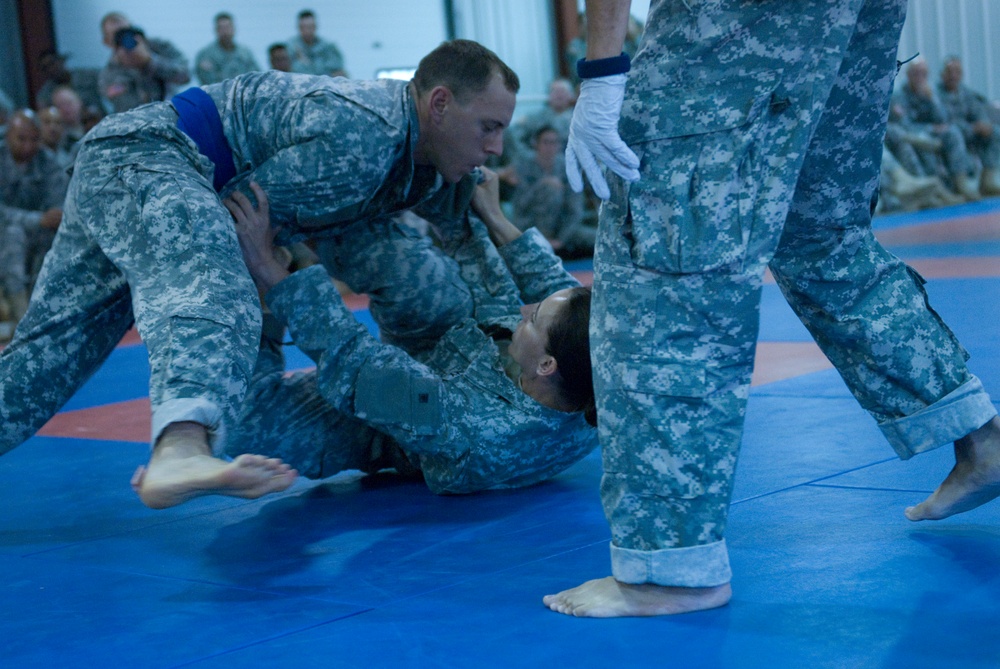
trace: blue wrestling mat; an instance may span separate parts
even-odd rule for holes
[[[901,463],[813,344],[771,283],[764,291],[759,357],[727,534],[734,571],[734,598],[726,608],[672,618],[595,620],[567,618],[543,608],[540,597],[609,573],[608,532],[597,494],[602,466],[597,452],[551,481],[528,489],[454,497],[434,497],[422,483],[348,473],[321,482],[300,481],[286,492],[254,501],[207,497],[162,512],[144,508],[129,487],[130,475],[147,457],[148,413],[146,351],[139,342],[121,347],[43,433],[0,459],[0,568],[5,577],[0,593],[0,667],[248,668],[495,667],[655,667],[961,669],[1000,668],[1000,502],[936,523],[910,524],[902,510],[927,496],[952,466],[948,447]],[[1000,207],[994,201],[875,220],[880,236],[927,277],[931,301],[973,355],[969,364],[995,398],[1000,398]],[[306,358],[292,354],[289,368],[308,366]],[[570,267],[586,275],[591,266],[577,262]]]

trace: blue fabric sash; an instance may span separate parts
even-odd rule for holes
[[[215,167],[214,171],[213,186],[218,193],[224,185],[236,175],[236,170],[232,152],[224,136],[222,122],[214,101],[204,90],[198,87],[192,87],[174,96],[170,101],[180,115],[176,126],[194,141],[202,154],[211,160]]]

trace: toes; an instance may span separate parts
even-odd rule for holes
[[[145,466],[139,466],[134,473],[130,481],[131,486],[136,493],[140,492],[145,476],[147,470]]]

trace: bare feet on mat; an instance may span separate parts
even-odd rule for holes
[[[723,606],[729,602],[732,593],[730,584],[706,588],[694,588],[663,586],[648,584],[633,585],[621,583],[610,577],[588,581],[577,587],[543,598],[544,605],[556,612],[579,617],[613,617],[669,615],[704,610]]]
[[[991,421],[962,439],[956,441],[954,447],[956,464],[940,486],[924,501],[905,510],[905,515],[912,521],[941,519],[976,508],[1000,496],[1000,418],[994,417]]]
[[[196,497],[216,494],[250,499],[287,489],[295,480],[298,473],[280,460],[257,455],[245,454],[230,462],[213,457],[208,449],[206,432],[202,426],[193,424],[175,424],[168,427],[159,441],[148,465],[138,468],[132,478],[132,487],[145,505],[157,510],[181,504]]]

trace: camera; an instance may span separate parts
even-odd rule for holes
[[[144,37],[144,32],[138,28],[128,26],[122,28],[115,32],[114,39],[115,46],[123,48],[128,51],[133,50],[138,45],[137,37]]]

